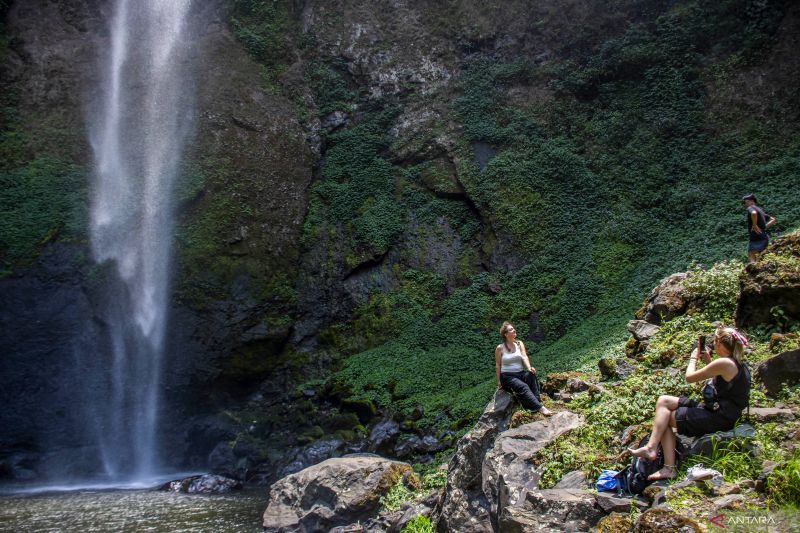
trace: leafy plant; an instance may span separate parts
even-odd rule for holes
[[[429,518],[423,515],[419,515],[408,522],[402,531],[402,533],[434,533],[435,531],[433,526]]]

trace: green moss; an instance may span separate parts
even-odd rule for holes
[[[72,162],[71,151],[76,145],[75,132],[67,129],[58,115],[42,116],[31,114],[21,115],[14,90],[8,89],[0,97],[0,215],[0,271],[10,273],[16,265],[31,261],[45,244],[57,240],[77,239],[84,236],[87,222],[87,169]],[[7,46],[6,37],[0,32],[0,57]]]
[[[291,13],[291,2],[284,0],[227,0],[228,20],[234,34],[253,57],[264,65],[262,72],[265,84],[278,91],[278,80],[291,62],[291,44],[290,37],[293,24]]]

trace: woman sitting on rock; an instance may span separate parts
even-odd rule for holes
[[[700,351],[700,341],[691,354],[685,374],[686,382],[693,383],[712,378],[717,392],[716,401],[707,407],[685,397],[662,395],[657,400],[652,430],[649,441],[644,447],[628,450],[635,456],[654,460],[657,456],[658,444],[663,448],[664,467],[647,478],[652,480],[667,479],[675,477],[675,446],[676,438],[671,428],[675,428],[683,435],[694,437],[716,432],[731,430],[749,402],[750,375],[742,360],[744,348],[747,344],[747,339],[733,328],[717,328],[713,341],[714,349],[718,357],[712,361],[709,348]],[[707,364],[699,370],[695,368],[698,356]]]
[[[512,394],[523,407],[534,412],[540,412],[547,417],[553,413],[542,405],[540,399],[534,391],[535,387],[535,376],[536,370],[531,365],[524,344],[516,339],[516,332],[513,326],[508,322],[504,322],[500,331],[503,342],[497,346],[495,352],[496,372],[498,387],[503,389]]]

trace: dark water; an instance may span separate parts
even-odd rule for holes
[[[193,495],[145,490],[118,490],[53,492],[33,494],[0,495],[0,532],[29,533],[69,533],[160,532],[257,533],[261,531],[261,516],[267,504],[267,488],[256,487],[226,495]]]

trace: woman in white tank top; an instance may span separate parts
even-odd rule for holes
[[[540,411],[544,416],[549,416],[553,413],[542,405],[535,386],[535,376],[536,370],[531,365],[524,344],[516,339],[516,331],[510,323],[504,322],[500,331],[503,342],[497,346],[495,351],[496,373],[498,388],[502,388],[513,395],[522,406],[534,412]]]

